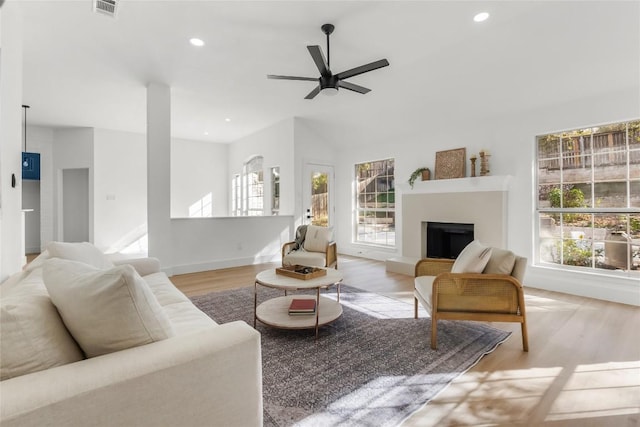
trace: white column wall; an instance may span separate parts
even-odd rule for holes
[[[147,234],[147,174],[146,137],[141,134],[100,129],[95,129],[94,140],[94,244],[100,249],[108,253],[121,251]]]
[[[171,121],[171,100],[170,87],[166,85],[157,83],[150,83],[147,88],[147,199],[148,255],[159,258],[163,267],[172,266],[172,249],[170,211],[171,196],[170,189]]]
[[[22,249],[23,245],[21,199],[21,142],[22,66],[22,17],[15,3],[7,2],[0,12],[0,138],[1,142],[0,147],[0,281],[21,269],[24,256]],[[15,175],[16,185],[12,187],[12,175]]]

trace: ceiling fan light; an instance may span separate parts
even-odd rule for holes
[[[338,88],[330,87],[328,87],[321,90],[321,94],[325,95],[326,96],[334,96],[338,94]]]

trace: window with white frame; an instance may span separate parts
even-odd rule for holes
[[[231,201],[232,205],[231,210],[231,216],[242,216],[242,208],[241,210],[242,202],[241,179],[240,174],[235,174],[232,179],[232,192]]]
[[[264,212],[263,208],[264,204],[264,185],[263,160],[263,156],[255,156],[245,163],[243,170],[243,215],[252,216],[261,216]]]
[[[640,120],[635,120],[538,136],[536,177],[537,195],[537,231],[538,261],[540,265],[554,265],[566,268],[640,277]]]
[[[395,198],[394,175],[394,159],[378,160],[355,165],[356,201],[355,241],[359,243],[395,247]]]

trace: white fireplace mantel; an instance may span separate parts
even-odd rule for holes
[[[397,184],[396,189],[406,195],[415,194],[438,193],[474,192],[497,191],[508,191],[512,177],[511,175],[500,175],[496,176],[468,177],[464,178],[439,180],[419,181],[415,181],[413,190],[408,183]]]

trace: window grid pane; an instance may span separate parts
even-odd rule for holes
[[[395,201],[394,178],[394,159],[385,160],[363,163],[355,165],[356,192],[356,211],[355,242],[385,246],[395,246]]]
[[[568,268],[581,268],[622,271],[634,277],[640,277],[640,120],[538,136],[537,140],[537,161],[538,257],[539,262],[554,264]]]

